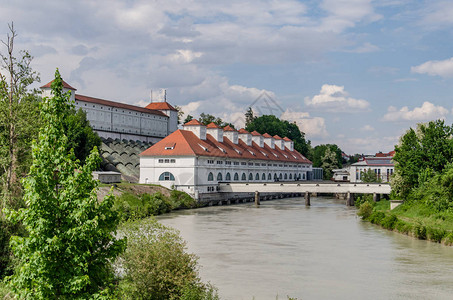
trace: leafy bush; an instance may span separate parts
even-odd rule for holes
[[[124,226],[122,234],[127,237],[128,247],[118,262],[120,270],[124,270],[124,275],[119,284],[119,298],[124,299],[219,299],[214,288],[201,282],[198,273],[197,256],[185,252],[186,244],[175,230],[160,224],[152,218],[139,222],[129,223]]]
[[[426,233],[427,229],[426,228],[423,224],[419,223],[414,226],[414,234],[418,239],[422,239],[422,240],[426,239]]]
[[[184,192],[176,190],[172,190],[170,196],[170,198],[174,204],[175,207],[182,208],[193,208],[197,206],[197,204],[196,200],[191,197],[191,196]]]
[[[385,213],[381,211],[373,211],[369,218],[370,222],[374,224],[381,224],[382,221],[385,217]]]
[[[370,202],[369,203],[374,205],[373,198],[374,197],[370,194],[362,194],[362,195],[357,197],[354,202],[355,206],[358,208],[360,208],[361,205],[366,202]]]
[[[448,233],[445,238],[444,241],[445,244],[448,245],[452,245],[453,243],[453,233]]]
[[[398,232],[406,234],[407,234],[413,231],[412,225],[409,224],[399,219],[398,219],[394,227]]]
[[[391,214],[389,214],[383,219],[382,220],[380,224],[384,228],[393,230],[395,227],[396,223],[398,220],[398,219],[395,215]]]
[[[427,231],[426,234],[428,239],[432,241],[438,242],[440,243],[446,234],[446,231],[441,229],[431,228],[433,227],[427,227]]]
[[[364,203],[360,205],[359,210],[357,214],[359,216],[363,219],[365,220],[369,218],[371,215],[373,211],[373,205],[369,202],[364,202]]]

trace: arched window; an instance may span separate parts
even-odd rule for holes
[[[265,181],[266,180],[266,176],[264,172],[262,175],[262,181]]]
[[[272,180],[272,176],[270,172],[268,175],[268,180]]]
[[[294,175],[294,179],[297,180],[298,178],[296,172]],[[299,177],[299,179],[300,179],[300,178]]]
[[[226,174],[226,181],[231,181],[231,176],[229,172]]]
[[[282,179],[282,173],[279,174],[279,179]]]
[[[292,180],[292,174],[290,172],[289,177],[289,179]]]
[[[159,181],[174,181],[175,179],[174,175],[172,173],[168,172],[166,172],[162,173],[159,177]]]
[[[275,172],[274,174],[274,180],[277,180],[278,178],[277,174]]]
[[[211,171],[208,175],[208,181],[213,181],[214,179],[213,178],[213,174]]]
[[[288,178],[287,174],[285,172],[284,177],[284,179],[287,180]]]
[[[222,181],[223,179],[223,177],[221,173],[219,172],[217,176],[217,181]]]
[[[247,179],[246,175],[244,172],[241,177],[242,182],[243,181],[246,181]]]
[[[249,175],[249,181],[253,181],[253,176],[251,172]]]
[[[255,178],[256,181],[259,181],[259,177],[260,178],[258,173],[256,173]]]
[[[234,181],[238,181],[239,179],[239,177],[238,173],[235,173],[234,176]]]

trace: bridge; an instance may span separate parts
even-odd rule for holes
[[[310,205],[310,194],[325,193],[342,194],[346,194],[346,205],[354,205],[354,194],[373,194],[373,198],[375,201],[379,201],[381,195],[390,194],[391,188],[388,183],[355,183],[333,182],[284,182],[262,183],[219,183],[219,193],[255,193],[255,202],[259,201],[260,193],[304,193],[307,206]]]

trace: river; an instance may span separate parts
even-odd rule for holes
[[[262,202],[258,208],[251,203],[228,206],[220,206],[174,212],[158,218],[161,223],[178,229],[188,244],[188,251],[196,254],[199,258],[201,278],[205,281],[210,281],[218,288],[221,299],[233,300],[242,299],[287,299],[287,296],[307,299],[453,299],[453,248],[434,243],[419,240],[382,229],[359,219],[354,208],[347,208],[342,201],[327,197],[311,197],[311,207],[305,207],[303,198],[293,198]]]

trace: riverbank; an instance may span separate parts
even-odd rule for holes
[[[368,201],[361,204],[359,208],[358,214],[364,220],[369,221],[386,229],[408,235],[420,239],[444,244],[449,246],[453,245],[453,214],[448,212],[438,212],[422,203],[404,203],[390,211],[390,201],[383,200],[376,203]]]

